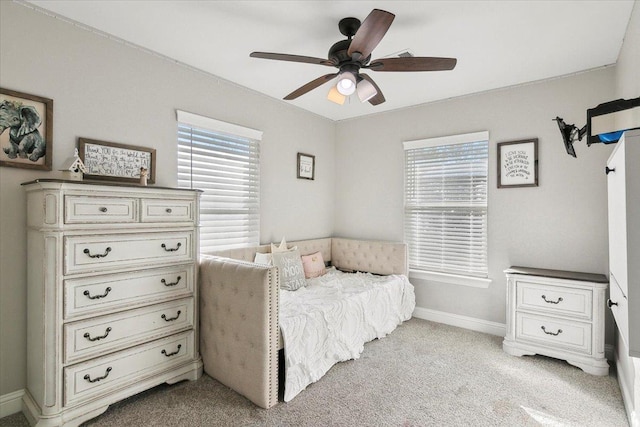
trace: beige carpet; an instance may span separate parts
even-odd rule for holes
[[[505,354],[501,348],[502,338],[412,318],[385,338],[367,344],[361,359],[337,364],[318,382],[310,386],[289,403],[281,402],[270,410],[263,410],[206,375],[196,382],[184,382],[171,386],[163,385],[111,406],[107,412],[84,425],[89,426],[215,426],[411,426],[628,426],[619,388],[614,372],[607,377],[592,376],[562,361],[539,356],[518,358]],[[20,413],[0,420],[1,426],[27,426],[26,420]]]

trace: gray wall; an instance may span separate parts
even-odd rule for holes
[[[25,361],[26,309],[25,281],[28,262],[26,250],[25,199],[20,183],[37,178],[57,178],[62,161],[72,155],[78,136],[156,148],[158,156],[156,183],[163,186],[176,186],[176,108],[263,131],[261,179],[261,235],[263,242],[278,241],[285,235],[290,240],[330,236],[333,230],[334,152],[335,126],[333,122],[278,101],[186,68],[14,3],[0,1],[0,87],[54,99],[53,172],[0,167],[0,315],[0,396],[24,388],[26,381]],[[296,180],[296,155],[298,151],[316,155],[316,181]]]
[[[403,240],[403,141],[486,130],[490,132],[489,157],[489,221],[488,226],[489,276],[493,281],[488,289],[429,282],[415,279],[417,303],[419,307],[452,313],[501,323],[505,322],[505,281],[503,270],[512,265],[591,272],[606,274],[608,269],[606,190],[606,181],[603,169],[612,147],[599,144],[587,148],[585,142],[576,143],[577,159],[566,154],[554,117],[558,115],[580,127],[586,123],[586,109],[611,99],[615,85],[615,68],[606,68],[569,77],[435,103],[395,112],[341,122],[337,124],[335,234],[343,236]],[[539,165],[539,187],[497,189],[497,143],[538,137]]]

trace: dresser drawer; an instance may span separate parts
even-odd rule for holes
[[[587,320],[591,319],[592,313],[592,291],[589,289],[565,287],[556,285],[547,285],[539,283],[518,280],[516,283],[517,295],[517,310],[523,309],[543,313],[553,314]]]
[[[122,349],[133,345],[192,328],[194,324],[194,308],[193,297],[180,300],[87,320],[64,324],[65,356],[65,363],[74,363],[81,360]]]
[[[193,231],[184,231],[182,232],[141,233],[129,234],[96,235],[64,237],[65,274],[111,270],[119,268],[194,261],[193,244]]]
[[[132,273],[122,273],[78,279],[68,279],[64,281],[64,316],[66,320],[82,316],[105,314],[111,311],[148,304],[190,295],[194,292],[194,265],[181,265],[173,267],[141,271]]]
[[[71,196],[65,196],[64,201],[64,221],[66,224],[87,223],[125,223],[138,222],[138,198],[112,197]]]
[[[532,341],[556,348],[586,354],[591,354],[591,337],[592,327],[590,323],[575,322],[551,317],[534,315],[525,313],[517,313],[516,324],[518,325],[516,331],[516,340]]]
[[[142,207],[141,222],[191,222],[195,219],[193,214],[195,205],[193,200],[166,200],[142,199],[141,202]]]
[[[119,389],[123,389],[132,384],[157,373],[164,371],[194,358],[194,331],[189,331],[106,356],[64,368],[64,404],[68,406],[80,403],[87,400],[105,395]]]

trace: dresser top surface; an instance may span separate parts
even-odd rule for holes
[[[33,184],[44,183],[69,184],[70,185],[85,185],[102,186],[119,187],[140,188],[144,188],[166,190],[190,191],[201,192],[203,190],[195,189],[191,189],[172,187],[162,187],[153,185],[145,186],[138,184],[121,183],[117,182],[99,181],[84,180],[82,181],[58,179],[50,179],[38,179],[20,184],[23,186],[28,186]]]
[[[535,268],[516,266],[512,266],[503,272],[507,274],[518,274],[536,276],[573,280],[600,283],[607,283],[609,282],[606,276],[602,274],[588,273],[569,271],[546,269]]]

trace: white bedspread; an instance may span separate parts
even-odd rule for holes
[[[325,276],[308,280],[308,286],[294,291],[280,290],[280,326],[284,344],[285,366],[285,388],[284,399],[287,403],[310,384],[318,380],[337,362],[353,359],[358,359],[364,348],[364,343],[388,334],[404,321],[410,319],[415,306],[414,288],[405,275],[377,276],[366,273],[346,274],[330,268]]]

